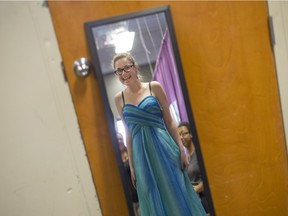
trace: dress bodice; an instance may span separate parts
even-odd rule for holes
[[[126,123],[131,132],[132,136],[136,133],[137,133],[140,128],[144,126],[149,126],[153,127],[164,128],[164,125],[162,117],[162,110],[161,106],[158,101],[155,97],[150,95],[146,97],[137,105],[128,104],[124,104],[123,109],[123,115]]]

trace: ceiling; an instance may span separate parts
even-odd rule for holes
[[[115,46],[111,42],[112,34],[115,34],[115,32],[123,30],[127,30],[130,32],[135,32],[135,36],[132,48],[130,52],[134,57],[139,66],[147,65],[155,63],[158,55],[159,50],[161,46],[163,36],[165,32],[167,25],[164,12],[160,13],[154,14],[131,19],[128,19],[103,25],[94,26],[92,29],[94,39],[97,49],[97,53],[101,68],[102,74],[106,74],[113,73],[113,69],[111,65],[112,58],[115,54]]]

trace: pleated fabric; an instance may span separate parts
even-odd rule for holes
[[[153,96],[146,96],[137,106],[126,103],[123,107],[123,115],[132,137],[132,149],[133,165],[136,177],[136,184],[140,208],[141,216],[199,216],[206,215],[205,211],[198,196],[195,192],[189,180],[187,173],[181,169],[180,151],[178,146],[168,132],[165,127],[162,116],[162,109],[157,99]]]

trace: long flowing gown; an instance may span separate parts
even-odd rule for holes
[[[162,109],[157,99],[153,96],[147,96],[137,106],[130,104],[124,104],[123,109],[123,113],[124,119],[130,131],[132,138],[132,149],[133,165],[136,177],[136,184],[140,207],[141,216],[199,216],[206,215],[205,211],[202,206],[199,198],[196,194],[189,180],[187,173],[181,169],[180,151],[178,146],[168,132],[165,127],[162,116]]]

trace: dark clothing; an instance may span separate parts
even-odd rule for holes
[[[188,175],[190,180],[193,186],[194,185],[198,185],[202,180],[201,174],[198,162],[196,153],[194,152],[193,154],[188,157],[189,163],[187,170]],[[209,212],[208,210],[208,206],[206,197],[205,196],[204,191],[199,193],[199,196],[201,200],[201,202],[207,214]]]
[[[128,182],[130,190],[131,196],[132,196],[132,200],[135,204],[136,203],[138,202],[138,198],[137,191],[133,185],[132,182],[130,168],[129,164],[129,160],[126,160],[124,163],[125,173],[127,174]]]

